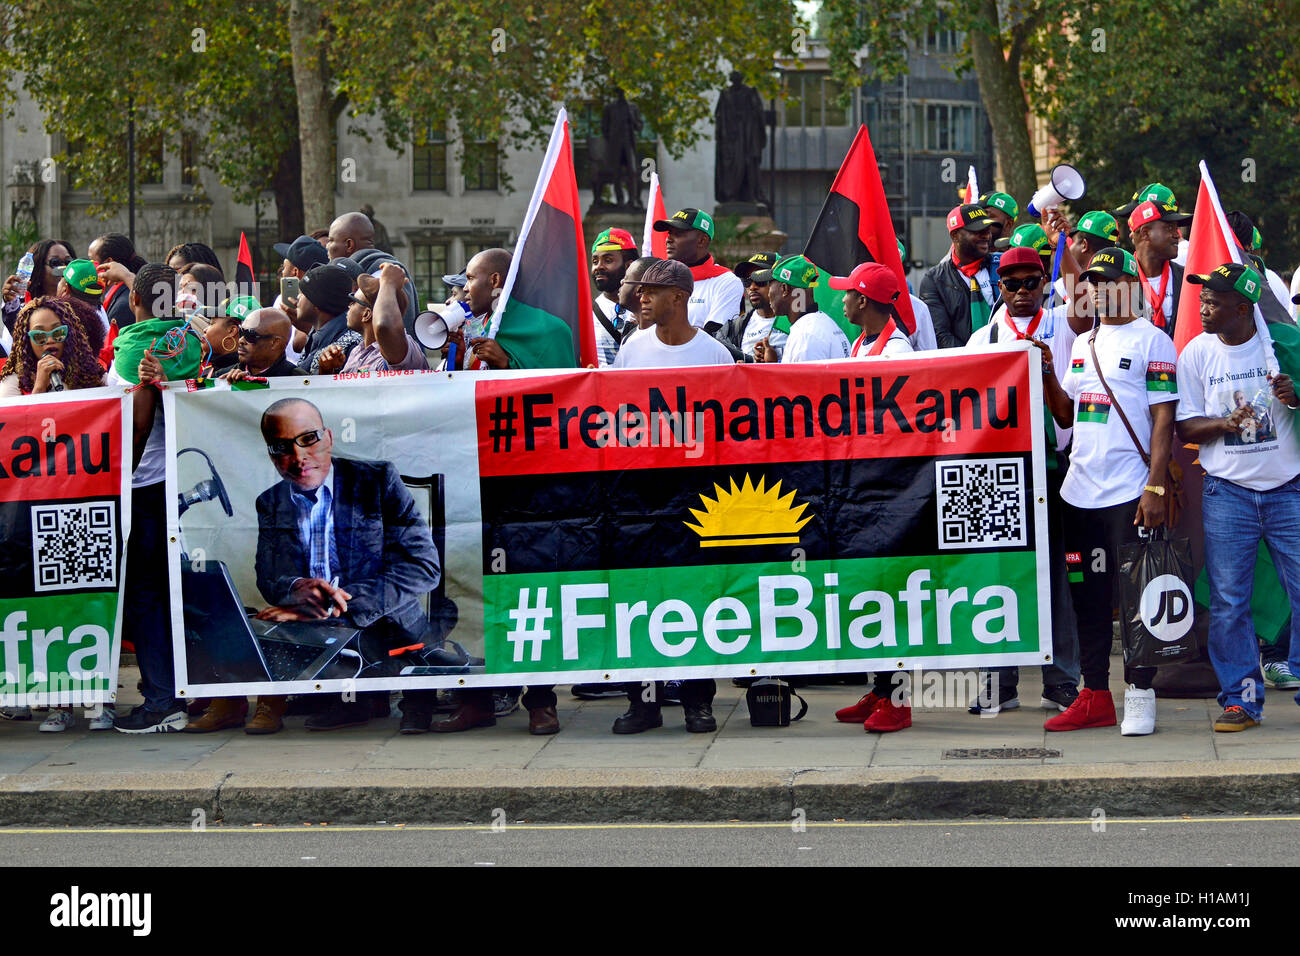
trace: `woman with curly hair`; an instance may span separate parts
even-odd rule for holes
[[[68,302],[50,295],[37,298],[23,306],[15,322],[13,351],[0,369],[0,398],[104,385],[104,371],[91,347],[81,320]]]
[[[82,321],[67,300],[46,295],[27,303],[20,311],[14,325],[14,349],[0,369],[0,398],[96,387],[104,384],[105,373],[88,341]],[[38,729],[44,732],[60,732],[76,723],[70,708],[51,707],[49,715]],[[105,730],[113,727],[114,707],[106,705],[91,717],[90,730]],[[7,719],[26,720],[31,718],[30,706],[4,708]]]

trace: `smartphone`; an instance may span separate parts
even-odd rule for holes
[[[299,289],[300,281],[299,277],[293,276],[291,277],[282,277],[280,280],[280,294],[283,301],[296,301],[299,295]]]

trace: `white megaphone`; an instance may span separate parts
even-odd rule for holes
[[[1039,218],[1044,211],[1058,206],[1063,202],[1072,202],[1082,198],[1085,193],[1085,182],[1077,170],[1073,166],[1066,164],[1058,164],[1051,172],[1049,183],[1038,190],[1029,202],[1027,209],[1030,216],[1035,219]]]
[[[439,350],[447,342],[449,335],[459,329],[472,315],[466,303],[458,301],[447,305],[437,305],[417,316],[414,325],[414,336],[426,349]]]

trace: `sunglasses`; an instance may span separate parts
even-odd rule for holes
[[[42,345],[47,342],[60,343],[66,340],[69,330],[68,325],[64,324],[49,331],[39,330],[29,330],[27,334],[31,342],[36,345]]]
[[[770,280],[759,281],[753,280],[746,280],[745,285],[747,287],[755,286],[760,287],[766,287],[770,284]]]
[[[70,264],[71,260],[66,258],[49,258],[46,262],[47,267],[54,269],[66,268]]]
[[[266,446],[270,455],[275,456],[288,455],[292,453],[294,446],[305,448],[313,446],[321,441],[326,433],[323,429],[316,429],[301,434],[291,439],[279,439],[268,441]]]
[[[1022,279],[1002,279],[1001,283],[1005,290],[1010,293],[1014,293],[1022,289],[1029,291],[1035,291],[1044,281],[1044,276],[1032,276]]]
[[[349,297],[351,302],[360,306],[367,310],[371,309],[371,304],[359,295],[355,294]]]
[[[261,333],[240,327],[238,331],[238,337],[247,340],[250,344],[255,345],[264,340],[274,340],[281,337],[273,334]]]

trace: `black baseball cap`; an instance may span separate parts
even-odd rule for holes
[[[291,243],[278,243],[273,246],[274,251],[284,259],[288,260],[297,268],[305,272],[316,266],[326,264],[329,260],[327,252],[320,242],[310,236],[304,235],[297,238]]]
[[[1258,302],[1261,296],[1263,284],[1260,274],[1252,268],[1243,264],[1230,262],[1219,266],[1207,274],[1198,274],[1188,273],[1186,277],[1189,283],[1203,285],[1215,291],[1224,292],[1237,292],[1253,304]]]
[[[325,315],[335,316],[346,312],[350,303],[353,286],[353,280],[344,269],[338,268],[330,264],[323,264],[310,269],[301,280],[300,292]]]
[[[751,278],[754,273],[765,270],[769,272],[779,259],[778,254],[770,252],[760,252],[750,256],[735,267],[734,274],[743,280]]]
[[[697,208],[688,207],[677,211],[667,219],[655,221],[653,227],[655,231],[667,231],[672,228],[683,229],[695,229],[702,232],[711,239],[714,237],[714,226],[712,217]]]

